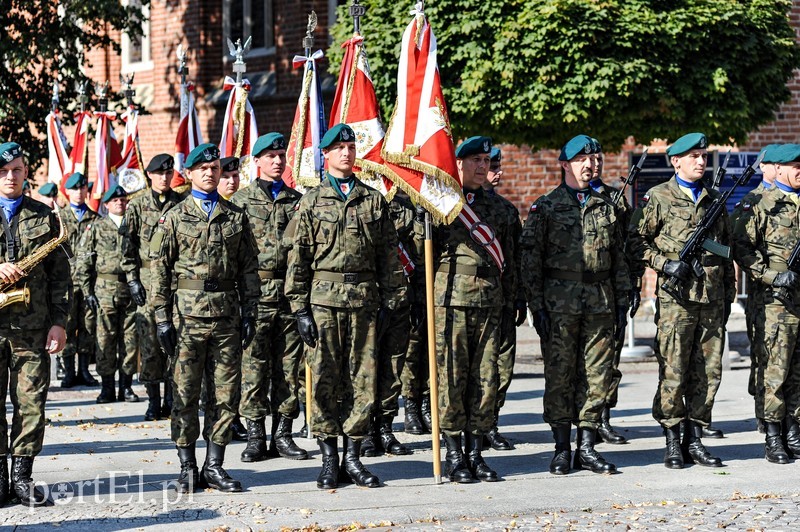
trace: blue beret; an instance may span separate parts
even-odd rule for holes
[[[127,193],[124,188],[120,185],[116,185],[108,190],[103,197],[102,200],[103,203],[106,203],[117,197],[126,197]]]
[[[39,187],[38,192],[41,196],[54,198],[58,195],[58,190],[55,184],[51,182],[49,182]]]
[[[261,136],[256,141],[252,153],[253,156],[259,156],[263,151],[270,150],[281,150],[286,149],[287,143],[285,137],[281,133],[275,132],[271,132]]]
[[[465,140],[456,148],[455,153],[457,158],[462,159],[468,156],[478,154],[490,154],[492,147],[492,140],[490,137],[478,136],[474,136]]]
[[[602,151],[602,147],[599,141],[595,138],[591,138],[593,145],[593,152],[597,154],[603,153]]]
[[[20,145],[14,142],[6,142],[1,144],[0,145],[0,167],[4,166],[14,160],[14,159],[22,157],[23,155],[22,149]]]
[[[771,157],[771,162],[779,164],[786,164],[800,161],[800,144],[783,144],[769,151]]]
[[[558,160],[561,161],[569,161],[581,154],[588,154],[595,153],[595,144],[592,138],[586,135],[577,135],[568,141],[562,148]]]
[[[668,156],[680,156],[694,149],[705,149],[709,146],[706,137],[703,133],[691,133],[683,136],[676,140],[666,151]]]
[[[65,184],[65,189],[78,189],[84,186],[87,186],[88,180],[83,174],[79,172],[74,172],[68,179]]]
[[[774,163],[776,162],[775,158],[780,152],[783,145],[779,144],[770,144],[761,149],[760,154],[763,154],[762,163]]]
[[[319,148],[321,149],[325,149],[337,142],[356,142],[355,134],[351,127],[347,124],[339,123],[327,131],[320,141]]]
[[[230,172],[239,170],[240,162],[239,157],[225,157],[220,160],[222,172]]]
[[[216,145],[209,143],[204,143],[194,148],[187,157],[184,166],[189,170],[198,164],[215,161],[220,159],[220,151]]]
[[[500,149],[496,147],[492,147],[491,150],[490,154],[490,158],[492,162],[500,162],[501,160],[501,151]]]
[[[146,172],[165,172],[172,171],[174,167],[174,157],[168,154],[164,153],[155,156],[151,159],[148,165],[145,169]]]

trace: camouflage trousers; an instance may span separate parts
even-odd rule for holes
[[[583,428],[596,429],[599,424],[611,380],[614,351],[613,333],[614,319],[611,313],[591,314],[571,314],[550,312],[551,333],[544,350],[544,366],[545,388],[543,403],[543,419],[552,426],[567,425],[574,423]]]
[[[136,328],[138,339],[141,364],[139,375],[139,381],[146,384],[164,382],[169,375],[168,360],[158,342],[156,325],[154,312],[149,303],[136,309]],[[140,273],[142,285],[149,288],[150,284],[149,270],[141,268]]]
[[[196,442],[200,434],[199,413],[199,403],[201,395],[201,385],[204,379],[207,385],[204,400],[204,419],[203,438],[223,446],[228,444],[232,437],[230,426],[236,415],[236,398],[240,381],[241,362],[240,317],[202,318],[179,316],[174,319],[177,331],[178,343],[175,356],[169,361],[173,379],[173,407],[171,419],[171,437],[177,446],[186,447]]]
[[[621,357],[621,352],[625,345],[626,339],[624,335],[618,340],[614,339],[614,355],[612,361],[611,378],[606,395],[605,402],[605,407],[612,408],[616,407],[618,400],[618,394],[619,386],[621,382],[622,374],[619,368]]]
[[[405,364],[406,354],[409,345],[410,323],[409,313],[410,309],[408,305],[401,305],[391,313],[390,323],[379,345],[377,356],[378,375],[377,396],[377,415],[395,417],[399,408],[398,400],[402,386],[400,377]]]
[[[5,414],[0,417],[0,456],[5,457],[9,450],[13,456],[37,456],[42,450],[46,422],[45,415],[45,405],[50,382],[50,355],[44,350],[48,329],[17,330],[0,330],[0,397],[5,398],[9,397],[12,405],[12,423],[9,446],[8,422]]]
[[[721,360],[724,347],[724,306],[722,300],[709,303],[677,303],[669,297],[659,295],[655,319],[657,326],[655,353],[659,363],[659,381],[653,404],[653,418],[668,429],[686,418],[706,427],[710,422],[713,404],[721,379]]]
[[[435,317],[439,397],[438,401],[440,426],[443,433],[454,436],[462,432],[479,435],[488,433],[494,422],[497,391],[497,359],[499,348],[499,332],[502,315],[502,307],[483,308],[436,306]]]
[[[363,439],[368,431],[377,393],[376,328],[376,308],[346,309],[312,305],[312,311],[319,333],[316,347],[305,352],[312,370],[312,417],[310,425],[314,435],[324,438],[345,434],[355,440]]]
[[[765,310],[766,302],[764,297],[766,288],[761,284],[748,279],[750,290],[745,306],[745,313],[747,332],[750,345],[750,371],[748,383],[748,393],[754,397],[755,407],[756,418],[763,419],[764,405],[764,368],[767,358],[765,346],[765,324],[766,316]]]
[[[296,319],[288,307],[288,302],[281,305],[259,305],[255,337],[243,354],[242,361],[242,381],[239,414],[243,417],[253,420],[263,419],[266,415],[278,413],[292,419],[297,418],[299,414],[298,392],[299,380],[305,377],[302,361],[303,344],[297,331]]]
[[[138,340],[136,332],[136,307],[132,300],[126,284],[122,282],[111,281],[98,278],[95,287],[95,294],[100,304],[98,315],[96,336],[97,342],[96,354],[97,360],[96,368],[99,376],[113,376],[117,370],[126,375],[132,375],[138,371]]]
[[[776,300],[767,304],[765,308],[765,324],[764,349],[766,357],[758,374],[757,389],[762,392],[763,402],[761,411],[756,416],[767,422],[782,422],[788,413],[798,418],[800,403],[800,343],[797,338],[800,331],[800,318],[787,310],[783,304]]]
[[[96,314],[85,305],[85,295],[80,287],[74,285],[66,327],[67,342],[60,356],[72,356],[79,353],[94,355],[95,343],[96,321]]]
[[[500,333],[498,359],[498,377],[497,400],[496,413],[498,413],[505,403],[507,392],[510,386],[513,376],[513,371],[515,362],[516,348],[516,339],[515,310],[504,310]]]
[[[412,399],[419,402],[423,399],[423,395],[428,395],[429,391],[429,381],[428,377],[429,371],[427,340],[427,326],[424,322],[418,331],[409,330],[409,341],[401,374],[402,395],[406,398]]]

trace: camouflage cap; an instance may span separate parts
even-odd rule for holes
[[[271,132],[259,137],[255,143],[252,152],[253,156],[259,156],[263,151],[270,150],[281,150],[286,149],[287,143],[285,137],[281,133],[275,132]]]
[[[220,160],[222,172],[230,172],[239,170],[240,162],[239,157],[225,157]]]
[[[102,203],[106,203],[117,197],[125,197],[128,195],[124,188],[120,185],[116,185],[108,190],[102,199]]]
[[[14,142],[7,142],[0,144],[0,167],[4,166],[9,163],[13,161],[14,159],[22,157],[23,155],[22,149],[20,145]]]
[[[78,189],[84,186],[87,186],[88,182],[84,174],[79,172],[75,172],[69,177],[64,185],[66,189]]]
[[[569,161],[581,154],[590,154],[595,153],[595,144],[592,138],[586,135],[581,134],[574,137],[567,142],[562,148],[558,160],[561,161]]]
[[[352,128],[346,124],[341,123],[336,125],[327,131],[320,141],[319,148],[323,150],[328,148],[335,143],[340,142],[355,142],[355,134]]]
[[[159,154],[153,157],[145,169],[146,172],[167,172],[173,170],[174,166],[174,157],[168,154],[165,153]]]
[[[455,151],[456,158],[462,159],[468,156],[478,154],[490,154],[492,149],[492,140],[490,137],[480,136],[474,136],[465,140],[459,144]]]
[[[668,156],[680,156],[694,149],[705,149],[709,146],[706,137],[703,133],[689,133],[676,140],[671,146],[667,148],[666,152]]]
[[[58,195],[58,189],[54,183],[48,182],[40,187],[38,190],[38,194],[44,197],[48,197],[53,198]]]
[[[204,143],[194,148],[187,157],[185,163],[185,168],[190,169],[198,164],[215,161],[220,159],[220,150],[216,145],[209,143]]]

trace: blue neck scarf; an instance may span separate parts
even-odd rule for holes
[[[193,197],[201,201],[201,207],[205,214],[206,212],[208,219],[219,201],[219,193],[215,190],[209,193],[198,190],[192,189],[191,193]]]
[[[270,190],[273,200],[277,198],[278,195],[282,189],[284,184],[282,180],[278,180],[280,181],[274,181],[271,183]]]
[[[565,185],[568,191],[576,198],[582,208],[587,203],[591,195],[591,188],[580,189],[574,189],[570,187]]]
[[[795,189],[783,183],[776,180],[773,185],[777,187],[777,188],[785,192],[792,194],[800,195],[800,191],[799,189]]]
[[[771,189],[774,185],[774,183],[772,184],[762,180],[762,185],[764,188],[765,189]]]
[[[697,201],[701,193],[704,188],[702,181],[700,180],[693,182],[686,181],[682,179],[676,174],[675,178],[679,186],[689,189],[692,193],[695,203]]]
[[[9,199],[0,197],[0,206],[3,210],[7,221],[10,222],[17,213],[23,199],[23,195],[21,195],[15,199]]]
[[[603,191],[603,182],[598,178],[589,182],[589,186],[597,192],[599,193]]]
[[[339,195],[343,200],[347,200],[354,187],[354,176],[352,175],[346,178],[337,178],[333,176],[329,173],[327,173],[328,178],[333,188]]]
[[[70,206],[78,221],[80,222],[87,211],[89,207],[85,203],[78,205],[79,204],[74,204],[70,202]]]

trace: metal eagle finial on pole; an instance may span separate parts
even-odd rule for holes
[[[241,84],[243,75],[246,71],[246,65],[244,60],[251,47],[252,37],[248,37],[243,46],[241,44],[241,39],[237,39],[235,46],[229,37],[227,40],[230,55],[235,59],[233,66],[233,70],[236,75],[236,81],[237,85]]]

